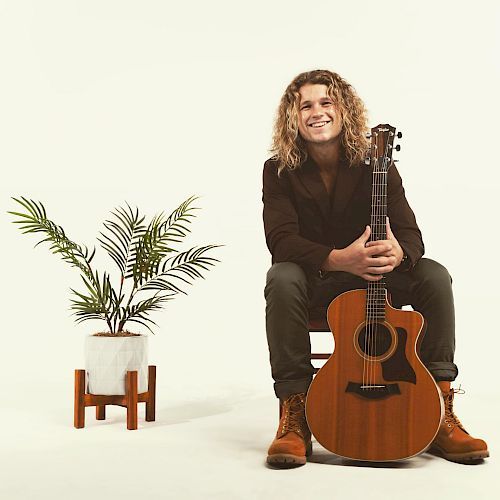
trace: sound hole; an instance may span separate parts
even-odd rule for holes
[[[388,328],[384,324],[373,322],[363,327],[358,336],[358,345],[362,352],[369,356],[376,357],[383,355],[390,348],[392,340],[391,334]]]

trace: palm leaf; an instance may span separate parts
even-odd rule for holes
[[[109,273],[104,272],[101,281],[96,270],[95,274],[91,272],[92,279],[88,279],[85,275],[80,275],[87,290],[87,294],[82,293],[72,289],[70,290],[79,298],[71,300],[72,304],[70,308],[75,311],[74,315],[78,318],[77,322],[93,319],[98,319],[105,320],[112,331],[111,319],[117,308],[117,297],[111,285]]]
[[[46,217],[46,212],[45,208],[41,202],[37,202],[21,197],[21,199],[16,198],[12,198],[29,212],[25,213],[11,211],[7,213],[23,218],[12,222],[20,225],[23,233],[35,233],[42,232],[46,234],[46,237],[37,243],[35,247],[44,242],[49,242],[52,253],[57,254],[61,254],[62,259],[71,265],[80,269],[88,276],[90,272],[90,264],[95,254],[95,247],[91,254],[88,248],[80,245],[74,242],[67,237],[62,227],[57,225]]]
[[[135,248],[138,241],[143,235],[147,228],[142,224],[145,217],[139,218],[139,212],[136,207],[135,213],[127,203],[128,212],[125,208],[119,207],[111,214],[114,215],[116,220],[106,220],[104,224],[110,235],[101,232],[103,239],[98,239],[102,247],[114,261],[119,268],[123,276],[127,273],[127,269],[132,265],[135,260]]]
[[[141,323],[149,329],[153,333],[154,333],[148,325],[143,322],[148,322],[157,326],[155,322],[148,317],[150,312],[161,309],[164,303],[173,298],[174,297],[156,294],[151,298],[140,301],[136,304],[121,308],[120,314],[121,320],[119,329],[121,330],[128,321]]]
[[[214,266],[220,260],[203,255],[214,248],[220,247],[222,245],[208,245],[200,247],[194,247],[165,260],[158,275],[149,280],[140,287],[139,290],[152,290],[171,291],[173,294],[180,293],[186,294],[178,287],[182,284],[178,281],[191,285],[195,278],[204,278],[201,270],[208,271],[210,266]],[[172,282],[176,279],[177,283]]]
[[[169,245],[172,243],[179,243],[190,231],[187,227],[194,215],[192,212],[199,209],[191,206],[192,202],[198,198],[193,195],[182,203],[164,220],[163,213],[154,217],[143,236],[138,242],[136,249],[136,260],[126,277],[133,277],[135,283],[139,285],[153,277],[158,273],[160,262],[165,258],[167,254],[176,251]]]

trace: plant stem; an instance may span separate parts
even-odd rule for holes
[[[115,330],[117,327],[118,317],[119,307],[121,300],[123,285],[125,278],[124,274],[122,272],[120,282],[120,286],[118,298],[119,301],[117,310],[117,314],[114,320],[114,324]],[[117,331],[122,331],[120,330],[120,326],[118,323],[118,327]]]
[[[114,333],[113,328],[111,323],[111,319],[108,315],[106,306],[102,299],[99,287],[94,277],[90,264],[84,255],[83,256],[80,251],[80,255],[83,259],[88,269],[90,277],[94,285],[94,286],[98,293],[97,294],[101,305],[104,311],[105,319],[108,326],[110,330],[110,333]],[[104,278],[105,280],[105,273]]]

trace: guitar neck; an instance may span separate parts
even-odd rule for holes
[[[389,125],[385,124],[373,128],[371,132],[372,143],[371,148],[371,163],[373,168],[372,181],[371,212],[370,222],[371,232],[370,241],[387,240],[386,217],[387,219],[387,178],[388,172],[392,159],[392,150],[395,133],[395,128]],[[385,320],[386,283],[385,277],[378,281],[368,281],[366,310],[367,320]]]

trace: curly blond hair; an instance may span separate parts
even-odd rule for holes
[[[323,84],[327,86],[327,94],[334,103],[340,115],[342,122],[341,142],[344,154],[350,166],[361,164],[365,158],[369,143],[366,137],[367,127],[367,113],[363,102],[358,96],[352,86],[336,73],[326,70],[314,70],[308,72],[304,72],[295,77],[286,89],[281,99],[274,125],[273,141],[270,151],[278,161],[278,175],[286,168],[293,170],[301,165],[308,157],[305,141],[300,136],[298,128],[298,119],[300,99],[299,89],[306,84]]]

